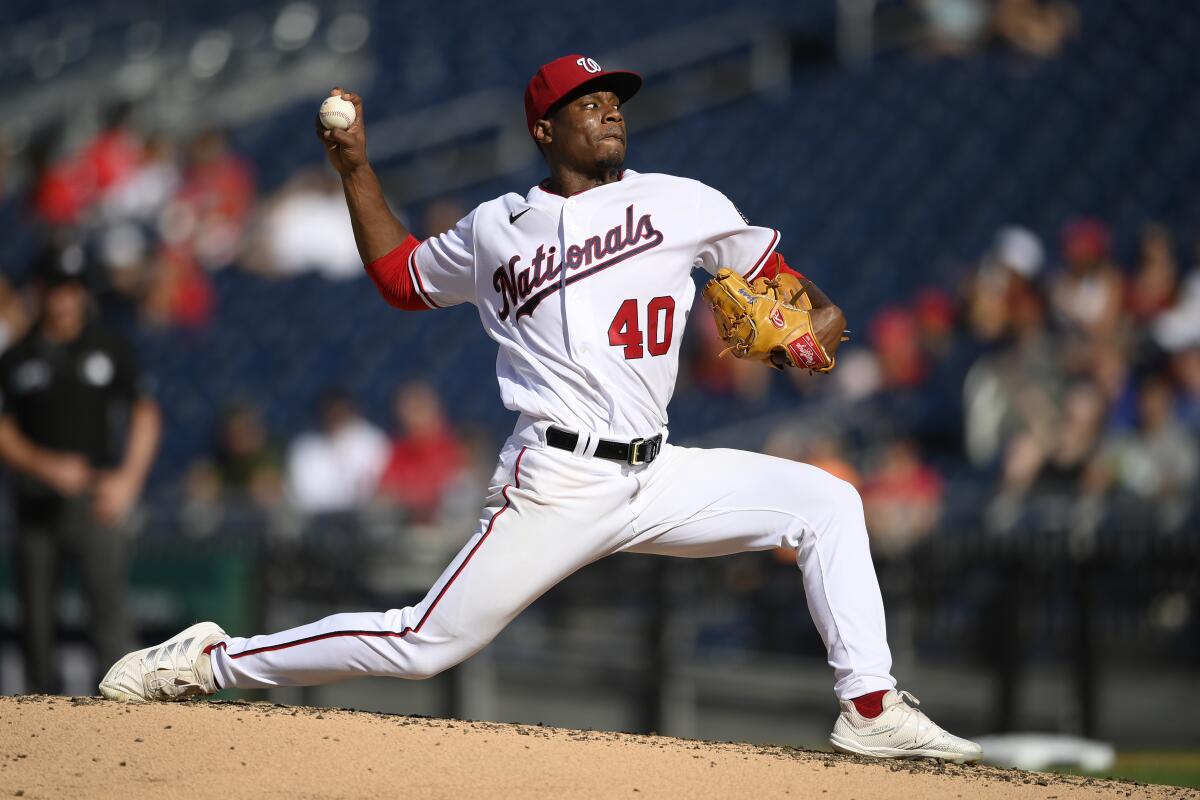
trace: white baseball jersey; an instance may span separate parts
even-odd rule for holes
[[[680,340],[695,291],[690,271],[728,266],[754,279],[778,243],[777,231],[749,226],[725,196],[695,180],[626,171],[622,180],[566,198],[536,187],[524,198],[513,193],[479,206],[452,231],[427,240],[408,255],[409,280],[430,307],[474,302],[488,333],[499,344],[498,373],[503,403],[527,416],[502,448],[477,530],[419,604],[383,612],[342,613],[286,631],[244,638],[231,636],[211,648],[213,672],[220,688],[250,688],[322,684],[361,674],[424,679],[460,662],[486,645],[535,598],[581,567],[616,552],[702,557],[788,546],[796,549],[811,612],[828,650],[838,698],[845,700],[894,687],[882,600],[872,567],[862,503],[854,487],[812,466],[744,451],[692,449],[664,443],[657,459],[637,465],[591,457],[581,443],[572,453],[546,445],[544,422],[616,439],[647,437],[663,429],[677,371]]]
[[[497,374],[504,406],[534,418],[620,440],[652,435],[664,428],[677,374],[680,343],[695,291],[690,272],[698,266],[712,273],[724,265],[753,278],[779,243],[778,231],[750,225],[725,195],[693,179],[625,170],[621,180],[567,198],[535,185],[524,198],[514,192],[480,205],[449,232],[428,239],[414,252],[409,265],[422,299],[434,308],[468,302],[476,305],[487,334],[498,343]]]

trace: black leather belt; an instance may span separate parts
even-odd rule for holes
[[[634,439],[628,443],[601,439],[595,448],[594,456],[601,458],[625,462],[631,465],[649,464],[655,460],[660,451],[662,443],[662,433],[647,439]],[[574,452],[579,440],[579,434],[552,426],[546,430],[546,442],[549,446]]]

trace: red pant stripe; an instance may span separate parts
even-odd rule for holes
[[[233,659],[284,649],[337,637],[403,637],[412,632],[419,632],[450,587],[462,573],[474,555],[491,533],[497,520],[510,506],[508,491],[511,485],[520,488],[519,470],[521,461],[527,448],[522,448],[514,468],[514,484],[507,484],[502,491],[505,501],[504,506],[494,514],[482,536],[438,594],[415,627],[407,627],[400,631],[340,631],[325,633],[286,643],[250,649],[234,654],[227,654]],[[226,648],[226,642],[220,642],[206,648],[205,653],[210,652],[217,647]]]

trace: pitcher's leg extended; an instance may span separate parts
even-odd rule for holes
[[[826,646],[828,662],[835,672],[835,692],[843,709],[830,740],[837,749],[881,757],[928,757],[970,762],[981,758],[980,746],[945,732],[904,699],[916,699],[894,689],[882,598],[871,558],[861,499],[853,486],[815,467],[759,454],[732,450],[707,450],[672,447],[655,463],[637,503],[637,538],[627,550],[697,558],[786,546],[795,548],[810,612]]]
[[[454,559],[421,602],[411,607],[383,612],[335,614],[314,623],[278,633],[232,639],[213,623],[201,623],[160,645],[130,654],[115,664],[100,686],[102,694],[113,699],[171,699],[229,688],[258,688],[320,684],[368,675],[417,679],[432,676],[468,658],[487,644],[532,601],[579,567],[613,550],[618,539],[614,530],[628,526],[628,510],[602,489],[569,505],[559,504],[538,489],[540,474],[553,495],[564,482],[565,465],[553,463],[541,451],[527,450],[510,469],[511,482],[496,494],[477,532]]]
[[[557,569],[543,576],[515,575],[509,567],[515,554],[511,552],[512,539],[503,535],[516,521],[516,515],[502,507],[456,556],[424,598],[414,606],[382,612],[340,613],[284,632],[221,641],[210,649],[218,688],[256,688],[319,685],[358,676],[386,676],[413,679],[429,678],[469,658],[493,639],[529,603],[560,579]]]

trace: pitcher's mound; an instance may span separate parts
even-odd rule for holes
[[[474,723],[248,703],[121,704],[96,698],[0,697],[0,798],[121,797],[187,798],[456,798],[755,798],[999,798],[1196,797],[1190,790],[923,762],[871,762],[813,751],[504,724]]]

